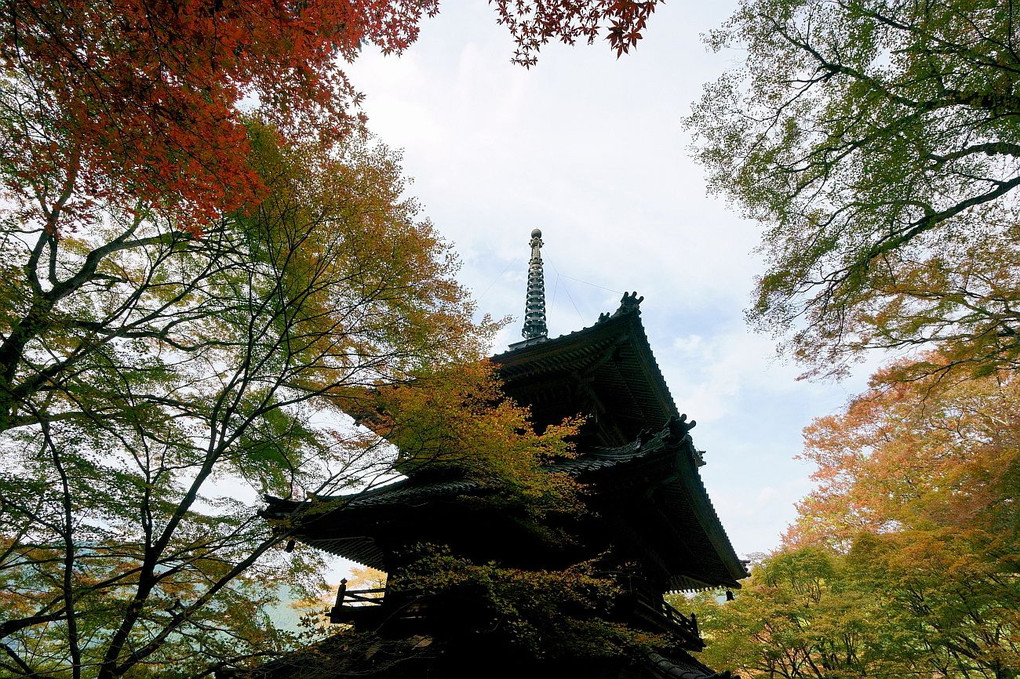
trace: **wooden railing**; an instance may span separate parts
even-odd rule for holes
[[[662,601],[662,605],[663,613],[669,623],[680,629],[688,635],[700,640],[700,635],[696,615],[692,612],[690,617],[686,617],[666,601]]]
[[[347,589],[347,579],[342,579],[338,589],[335,604],[329,613],[329,619],[331,623],[350,622],[352,615],[351,609],[363,607],[380,607],[384,601],[385,588],[380,588],[353,590]]]
[[[638,586],[630,590],[635,604],[636,613],[645,620],[663,629],[674,633],[681,637],[689,646],[689,650],[699,650],[704,647],[704,643],[700,636],[696,616],[692,613],[689,617],[685,616],[659,596],[653,596]]]
[[[352,590],[347,588],[347,580],[343,578],[338,589],[335,604],[329,613],[330,623],[379,624],[385,619],[404,622],[422,620],[429,602],[404,591],[384,612],[383,607],[387,590],[382,588]],[[704,647],[695,615],[685,616],[664,600],[660,594],[648,587],[642,579],[629,577],[621,579],[632,614],[651,628],[674,634],[683,640],[685,648],[697,651]]]

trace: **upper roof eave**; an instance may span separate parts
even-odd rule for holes
[[[491,357],[491,361],[496,364],[509,394],[515,381],[539,378],[544,374],[552,374],[585,368],[597,352],[606,351],[615,346],[627,345],[633,352],[634,361],[623,361],[618,367],[629,385],[636,391],[646,390],[663,416],[654,426],[661,428],[670,417],[678,417],[680,414],[652,350],[640,316],[640,299],[634,292],[623,296],[620,307],[612,314],[602,314],[596,324],[549,340],[520,343],[514,348]]]

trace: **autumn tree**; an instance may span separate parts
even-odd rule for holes
[[[0,112],[5,142],[0,147],[0,168],[5,188],[41,206],[52,232],[64,225],[66,212],[83,217],[96,199],[174,206],[199,221],[250,201],[265,189],[258,174],[246,161],[247,138],[240,108],[245,101],[289,137],[336,138],[356,123],[356,95],[335,62],[354,58],[362,40],[396,52],[414,40],[422,15],[436,12],[436,3],[428,0],[370,0],[288,3],[276,1],[146,2],[135,0],[37,2],[30,0],[4,0],[0,25],[0,54],[3,64]],[[194,230],[198,223],[190,220],[180,226]]]
[[[815,463],[817,488],[799,506],[799,518],[786,537],[784,546],[755,566],[750,581],[733,602],[701,601],[698,610],[701,627],[712,639],[707,654],[731,653],[747,674],[774,676],[921,676],[1015,678],[1020,672],[1020,615],[1020,522],[1015,501],[1020,484],[1020,421],[1017,416],[1018,382],[1012,370],[990,376],[953,380],[943,374],[904,384],[877,374],[877,387],[855,400],[842,414],[821,418],[806,430],[806,458]]]
[[[195,231],[207,219],[251,201],[266,190],[261,178],[246,161],[247,142],[242,111],[256,113],[290,139],[336,140],[359,124],[358,95],[338,65],[353,60],[364,43],[375,45],[387,52],[400,52],[416,39],[421,20],[438,12],[438,0],[315,0],[295,4],[278,0],[144,0],[4,0],[0,5],[0,183],[16,197],[38,206],[52,233],[73,228],[74,219],[101,218],[92,212],[96,200],[112,201],[124,207],[136,201],[178,210],[181,228]],[[604,32],[615,50],[625,53],[637,40],[656,2],[593,0],[583,3],[500,2],[496,2],[497,20],[507,25],[519,43],[518,61],[532,64],[540,46],[551,39],[593,39]]]
[[[580,422],[569,420],[546,427],[537,435],[529,419],[530,413],[503,395],[494,366],[488,361],[477,361],[470,364],[455,364],[419,373],[410,384],[391,383],[373,389],[371,395],[372,417],[358,419],[398,449],[397,469],[406,474],[451,472],[477,483],[496,493],[487,500],[513,506],[535,519],[550,510],[572,512],[580,509],[577,496],[579,485],[567,475],[550,471],[548,464],[574,457],[574,441]]]
[[[1020,426],[1016,411],[1018,382],[1010,371],[979,379],[929,379],[873,390],[854,401],[843,415],[820,419],[806,431],[806,456],[818,465],[819,488],[806,499],[791,540],[824,544],[846,551],[858,569],[858,576],[890,604],[890,610],[906,611],[918,635],[917,645],[930,647],[928,666],[937,671],[980,672],[986,676],[1011,677],[1020,672],[1020,647],[1015,640],[1020,624],[1020,524],[1015,501],[1020,484]]]
[[[999,0],[932,2],[881,1],[745,0],[726,24],[707,38],[711,48],[746,50],[743,64],[708,85],[688,120],[696,135],[695,153],[708,170],[711,190],[730,196],[745,214],[767,225],[761,248],[767,262],[748,316],[760,328],[791,336],[787,349],[818,374],[837,373],[865,348],[938,347],[940,363],[911,371],[916,375],[958,365],[979,371],[1018,365],[1018,207],[1016,187],[1020,184],[1020,100],[1014,87],[1020,72],[1016,6]]]
[[[387,149],[358,136],[339,150],[311,145],[279,149],[274,131],[252,125],[252,163],[270,193],[257,205],[206,224],[199,238],[156,210],[106,211],[101,220],[56,238],[42,221],[6,225],[3,334],[7,375],[0,510],[0,637],[5,675],[118,677],[156,666],[162,676],[192,676],[237,656],[272,651],[282,643],[253,605],[274,593],[270,583],[289,581],[291,568],[314,557],[271,551],[287,534],[275,533],[256,515],[259,491],[289,497],[340,491],[389,471],[393,461],[376,435],[346,427],[343,412],[355,410],[366,389],[381,382],[407,381],[438,366],[480,359],[490,325],[475,326],[465,292],[451,279],[456,262],[411,201],[404,199],[399,167]]]
[[[572,46],[579,39],[591,44],[599,37],[604,37],[618,56],[625,54],[638,43],[650,17],[662,0],[588,0],[581,2],[570,0],[557,0],[542,2],[531,0],[495,0],[494,4],[498,15],[498,21],[509,29],[517,45],[513,61],[526,66],[535,65],[542,46],[555,39]]]
[[[980,378],[940,374],[905,383],[877,373],[874,387],[840,414],[817,419],[806,431],[806,458],[816,465],[816,489],[800,504],[798,521],[788,532],[780,549],[757,562],[749,580],[731,603],[703,595],[695,607],[708,642],[707,662],[729,658],[748,676],[793,677],[895,676],[1016,678],[1020,672],[1020,615],[1020,520],[1015,503],[1020,482],[1020,424],[1016,410],[1018,382],[1012,370]]]
[[[820,679],[827,677],[894,676],[928,675],[914,671],[912,664],[895,655],[905,650],[898,646],[893,627],[884,616],[879,599],[858,583],[844,555],[820,546],[783,549],[753,562],[750,577],[731,602],[714,592],[701,593],[691,602],[707,644],[701,658],[704,662],[732,668],[741,676],[795,679]],[[891,643],[895,653],[885,653]]]
[[[4,674],[31,676],[197,675],[244,655],[274,651],[283,643],[256,610],[278,581],[292,582],[308,555],[284,556],[273,549],[287,532],[272,533],[253,513],[253,489],[285,496],[336,492],[393,470],[378,436],[344,426],[343,412],[361,411],[368,387],[436,378],[434,370],[479,359],[491,325],[474,325],[467,297],[452,278],[455,260],[407,198],[393,154],[367,140],[356,107],[359,97],[337,65],[354,58],[364,42],[397,52],[415,40],[421,18],[436,13],[436,0],[188,1],[184,2],[3,0],[0,4],[0,444],[0,657]],[[634,44],[655,3],[593,1],[589,3],[497,3],[498,19],[508,24],[530,56],[548,39],[591,39],[604,29],[619,52]]]

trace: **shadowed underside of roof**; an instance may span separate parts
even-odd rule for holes
[[[682,420],[673,420],[655,436],[646,435],[623,446],[590,449],[577,457],[550,465],[548,470],[567,473],[590,486],[593,506],[615,508],[601,512],[620,532],[633,533],[659,554],[669,575],[667,586],[670,590],[702,589],[715,586],[739,587],[736,581],[747,574],[729,542],[698,473],[700,458]],[[423,534],[445,529],[451,534],[461,529],[458,524],[437,527],[436,522],[449,522],[458,512],[449,502],[493,492],[475,481],[463,479],[425,481],[409,478],[359,494],[326,497],[304,502],[269,497],[263,516],[282,525],[292,524],[294,537],[311,546],[386,571],[386,552],[381,542],[395,531],[394,526],[422,528]]]
[[[491,358],[499,370],[505,392],[517,401],[530,407],[537,425],[545,426],[579,414],[588,419],[585,430],[594,444],[606,446],[617,446],[633,440],[642,429],[656,431],[679,413],[652,352],[640,319],[639,298],[634,295],[625,295],[620,307],[613,315],[604,314],[593,326],[547,341],[522,346]]]

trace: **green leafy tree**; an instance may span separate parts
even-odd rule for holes
[[[742,676],[796,679],[807,678],[882,676],[1015,678],[1017,671],[1015,643],[1010,639],[1017,620],[1006,608],[1016,604],[1007,588],[998,596],[1011,599],[1009,603],[991,598],[992,589],[976,579],[964,578],[945,558],[946,552],[929,556],[924,563],[903,564],[909,558],[922,561],[919,549],[904,549],[902,545],[861,534],[848,555],[824,545],[788,546],[756,562],[752,575],[734,601],[721,601],[711,594],[701,594],[691,603],[708,644],[702,658],[706,663],[734,667]],[[937,561],[942,571],[928,570]]]
[[[1020,673],[1020,518],[1015,502],[1020,484],[1020,425],[1015,408],[1018,384],[1011,370],[990,377],[952,380],[943,375],[889,386],[889,377],[879,374],[876,380],[883,385],[856,399],[842,414],[818,419],[806,432],[806,458],[817,464],[817,488],[800,504],[798,521],[788,534],[783,548],[758,563],[736,601],[721,603],[706,597],[697,603],[699,622],[710,642],[706,653],[712,663],[731,657],[745,674],[791,677],[861,676],[978,677],[1013,679]]]
[[[787,350],[813,368],[810,374],[835,374],[867,348],[938,347],[940,363],[916,366],[911,376],[962,364],[978,372],[1016,366],[1020,351],[1017,304],[1020,297],[1017,187],[1020,183],[1020,98],[1015,88],[1020,68],[1016,6],[1000,0],[929,2],[893,1],[744,0],[736,14],[707,40],[712,49],[746,49],[745,63],[708,85],[688,120],[696,135],[696,155],[709,171],[711,189],[730,196],[748,216],[767,224],[761,250],[768,263],[748,317],[760,328],[791,335]]]
[[[977,379],[931,378],[870,391],[852,403],[844,414],[818,420],[807,432],[806,456],[818,465],[819,488],[806,499],[790,539],[802,543],[824,544],[847,552],[862,585],[886,602],[887,617],[913,636],[909,648],[926,650],[924,665],[935,671],[954,674],[979,673],[991,677],[1015,677],[1020,670],[1020,615],[1020,518],[1015,502],[1020,484],[1020,426],[1016,411],[1018,382],[1010,372]]]
[[[291,497],[336,492],[392,474],[394,461],[379,436],[351,428],[345,413],[363,411],[371,390],[396,383],[492,387],[491,374],[476,366],[493,324],[472,322],[472,307],[453,277],[456,261],[404,191],[395,156],[364,137],[357,94],[339,66],[367,43],[398,53],[416,39],[421,18],[437,13],[436,0],[276,1],[0,0],[0,455],[0,674],[33,677],[203,676],[219,665],[278,651],[286,642],[258,610],[282,584],[314,589],[314,557],[275,550],[287,528],[273,532],[255,515],[256,491]],[[636,42],[656,2],[594,0],[584,3],[496,3],[497,20],[508,25],[520,47],[517,60],[530,64],[542,43],[602,35],[622,54]],[[566,489],[536,488],[535,462],[559,444],[533,437],[519,408],[479,403],[457,427],[464,440],[512,441],[514,455],[471,462],[472,474],[506,479],[527,470],[519,489],[556,500]],[[429,449],[429,455],[449,460],[449,451]]]
[[[904,675],[913,674],[909,665],[891,660],[880,653],[889,626],[883,624],[879,601],[869,592],[859,586],[842,555],[818,546],[784,550],[760,559],[753,566],[751,576],[733,601],[721,601],[712,593],[699,594],[692,603],[707,645],[701,659],[711,665],[732,667],[743,676],[783,677],[787,679]]]
[[[555,570],[528,570],[506,567],[494,562],[479,564],[453,554],[443,548],[422,544],[415,560],[392,576],[393,587],[411,589],[433,599],[435,618],[441,619],[444,611],[456,612],[456,619],[444,621],[459,632],[452,639],[469,638],[471,645],[480,645],[502,655],[511,663],[525,657],[531,661],[558,658],[612,658],[633,650],[636,644],[664,640],[660,637],[636,631],[614,620],[614,607],[622,589],[614,579],[599,570],[597,562],[586,562]]]
[[[286,584],[313,594],[315,556],[276,549],[287,532],[273,532],[256,514],[259,492],[294,498],[336,492],[392,473],[393,457],[377,435],[352,428],[344,414],[361,408],[368,387],[401,381],[480,358],[492,324],[474,325],[467,296],[452,278],[456,261],[408,199],[394,154],[366,139],[353,136],[344,147],[280,146],[273,130],[251,125],[252,165],[270,190],[265,200],[206,225],[197,237],[155,209],[115,210],[58,238],[41,218],[5,220],[2,340],[5,376],[0,483],[0,662],[4,675],[44,677],[198,676],[221,664],[277,651],[287,643],[258,607]]]

